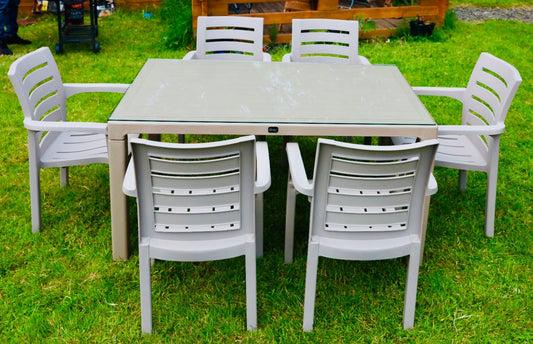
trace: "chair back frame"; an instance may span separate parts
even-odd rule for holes
[[[339,61],[346,61],[346,63],[353,63],[353,61],[359,61],[358,54],[359,22],[352,20],[318,19],[293,19],[292,26],[291,62],[306,62],[339,63]]]
[[[197,20],[197,33],[196,54],[195,58],[200,59],[254,60],[259,61],[263,61],[263,18],[259,18],[232,16],[199,16]]]
[[[222,142],[195,144],[182,144],[164,143],[138,139],[132,140],[132,146],[139,206],[139,239],[146,237],[160,239],[185,241],[229,238],[246,234],[254,234],[255,229],[254,208],[254,191],[255,169],[250,167],[255,165],[255,140],[252,135]]]
[[[436,150],[436,140],[429,140],[415,145],[403,146],[375,146],[357,145],[319,138],[315,163],[314,194],[312,204],[311,230],[309,235],[337,239],[378,239],[397,238],[414,235],[421,238],[423,227],[421,222],[426,191]]]

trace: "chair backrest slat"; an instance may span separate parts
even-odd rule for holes
[[[513,98],[522,80],[518,71],[510,64],[488,53],[482,53],[479,58],[475,66],[467,86],[467,96],[463,103],[463,125],[472,124],[472,117],[482,117],[485,123],[490,124],[503,123]]]
[[[293,19],[292,24],[291,60],[295,62],[319,62],[342,63],[359,63],[358,52],[358,46],[359,26],[358,21],[348,20],[320,19]]]
[[[329,140],[319,139],[315,169],[314,191],[312,207],[312,235],[337,238],[343,235],[358,235],[358,239],[373,238],[377,235],[396,237],[407,235],[421,235],[422,226],[420,214],[423,208],[423,201],[437,144],[436,139],[408,146],[376,147],[350,144]]]
[[[46,120],[66,120],[66,100],[65,93],[59,71],[50,50],[46,47],[42,47],[20,58],[11,65],[8,74],[18,96],[25,118],[36,120],[41,120],[44,115],[55,109],[56,115]]]
[[[237,139],[208,144],[174,144],[140,140],[132,141],[140,213],[141,229],[141,237],[165,238],[171,240],[197,240],[204,239],[208,236],[228,237],[242,235],[242,231],[252,233],[254,220],[250,215],[254,206],[253,197],[255,171],[254,166],[255,162],[254,137],[250,136]]]
[[[231,16],[199,16],[197,20],[197,29],[196,58],[201,59],[232,59],[263,61],[263,18],[258,18]]]

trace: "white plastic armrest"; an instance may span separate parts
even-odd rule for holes
[[[265,52],[263,54],[263,62],[272,62],[272,58],[270,54]]]
[[[195,56],[196,52],[195,50],[189,52],[181,59],[186,60],[193,60]]]
[[[133,162],[133,158],[131,158],[127,167],[123,182],[122,190],[125,195],[132,197],[137,197],[135,174]]]
[[[359,55],[358,56],[359,60],[361,65],[371,65],[371,64],[367,58],[363,56]]]
[[[430,176],[428,184],[428,187],[426,191],[426,196],[431,196],[435,194],[438,190],[438,185],[433,173]]]
[[[287,156],[291,176],[293,184],[296,190],[300,193],[308,196],[312,196],[313,192],[313,185],[309,181],[306,174],[305,168],[300,152],[298,144],[289,142],[286,146]]]
[[[438,126],[438,135],[499,135],[505,131],[505,127],[504,123],[496,123],[498,124],[484,126],[458,125],[446,125]]]
[[[270,162],[269,158],[269,154],[267,142],[261,141],[256,143],[256,151],[257,171],[257,175],[255,183],[254,192],[255,194],[262,193],[270,187],[271,183]]]
[[[129,88],[130,84],[124,84],[102,83],[66,83],[63,85],[65,90],[67,98],[71,96],[79,93],[96,92],[103,92],[124,93]]]
[[[283,62],[291,62],[291,54],[289,53],[284,55],[283,54],[282,61]]]
[[[412,87],[413,92],[418,95],[433,96],[441,96],[453,98],[462,102],[464,98],[464,93],[467,88],[445,87]]]
[[[41,121],[37,121],[25,119],[24,122],[24,127],[29,130],[38,131],[70,131],[85,132],[107,134],[107,123],[81,122],[61,122]]]

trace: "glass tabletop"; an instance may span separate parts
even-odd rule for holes
[[[332,64],[260,62],[160,59],[149,59],[144,66],[110,117],[108,121],[194,122],[223,123],[322,124],[355,124],[436,125],[431,116],[415,94],[397,67],[390,65],[336,65]]]

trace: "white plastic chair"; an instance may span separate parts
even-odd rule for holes
[[[369,260],[388,259],[409,256],[404,308],[404,329],[413,327],[415,310],[419,263],[421,256],[424,199],[438,142],[433,139],[410,145],[392,146],[373,146],[352,144],[319,138],[312,183],[308,180],[297,143],[287,143],[287,149],[291,181],[297,191],[311,198],[311,210],[309,244],[307,262],[303,327],[305,331],[312,331],[313,325],[317,270],[319,256],[347,260]]]
[[[267,53],[263,53],[263,18],[231,16],[199,16],[197,20],[197,35],[196,50],[188,52],[183,58],[184,60],[201,59],[230,60],[249,60],[271,62],[271,56]]]
[[[126,195],[137,197],[139,229],[139,254],[141,301],[142,331],[149,334],[152,329],[152,319],[150,265],[152,259],[179,261],[201,261],[225,259],[245,255],[246,273],[247,327],[253,330],[257,325],[256,296],[256,266],[254,193],[266,191],[270,184],[270,175],[267,142],[255,142],[253,135],[220,142],[189,144],[168,143],[136,139],[131,140],[134,170],[128,169],[124,181],[123,190]]]
[[[28,132],[29,168],[31,203],[32,231],[36,232],[40,230],[41,217],[40,202],[40,168],[60,167],[60,182],[61,186],[68,184],[68,166],[108,162],[107,143],[107,123],[67,122],[66,99],[72,95],[84,92],[125,92],[129,86],[128,84],[63,84],[57,66],[49,48],[43,47],[16,60],[11,66],[8,73],[21,105],[24,116],[24,125]]]
[[[466,88],[420,87],[412,87],[416,95],[444,96],[453,98],[463,103],[461,125],[438,125],[438,132],[439,148],[436,155],[435,166],[459,169],[459,188],[464,191],[466,187],[466,180],[467,170],[487,172],[487,185],[485,219],[485,234],[489,237],[494,237],[494,229],[500,137],[505,128],[504,121],[515,94],[522,80],[518,71],[510,64],[488,53],[482,53],[477,61]],[[393,138],[395,144],[413,142],[415,138]]]
[[[285,264],[290,264],[293,262],[294,254],[294,233],[296,198],[299,192],[295,187],[290,174],[287,186],[286,201],[286,209],[285,232],[284,260]],[[425,196],[426,196],[426,202],[429,206],[430,197],[437,193],[438,189],[438,185],[433,173],[430,176]],[[427,224],[427,215],[424,215],[423,229],[422,242],[420,256],[420,262],[422,264]],[[309,179],[309,184],[313,184],[313,180]],[[309,201],[312,201],[312,197],[309,197]],[[302,164],[299,168],[303,168]]]
[[[338,63],[369,65],[368,58],[358,55],[359,21],[351,20],[319,19],[292,19],[292,34],[291,53],[284,55],[281,62],[305,62]]]

